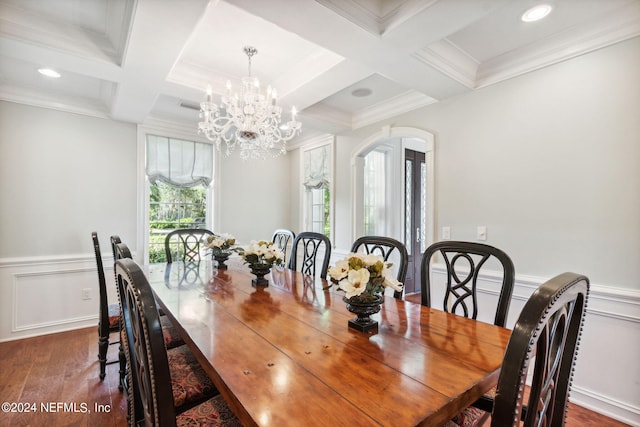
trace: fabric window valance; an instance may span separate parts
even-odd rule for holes
[[[146,148],[146,173],[150,182],[154,184],[160,181],[176,187],[193,187],[199,185],[206,187],[211,184],[213,172],[213,145],[210,144],[152,135],[147,135]]]

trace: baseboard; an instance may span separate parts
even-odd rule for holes
[[[601,394],[587,390],[578,386],[573,386],[571,390],[570,399],[571,402],[582,407],[635,427],[640,427],[640,408],[608,397]]]

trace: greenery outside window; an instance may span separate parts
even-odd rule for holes
[[[207,189],[201,186],[189,188],[176,187],[160,182],[150,185],[149,218],[149,262],[166,262],[164,243],[166,235],[172,230],[184,228],[206,228]]]

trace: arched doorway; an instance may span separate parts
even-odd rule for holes
[[[432,133],[421,129],[406,127],[387,127],[367,138],[353,150],[351,157],[352,173],[352,220],[353,240],[363,235],[382,235],[392,237],[405,243],[410,254],[410,264],[405,285],[405,293],[419,292],[419,270],[422,253],[434,238],[434,137]]]

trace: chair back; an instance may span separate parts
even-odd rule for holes
[[[108,336],[110,328],[109,323],[108,295],[106,285],[106,281],[103,264],[97,232],[91,232],[95,255],[99,284],[99,323],[98,327],[99,331],[99,336],[102,337]]]
[[[355,253],[363,247],[366,254],[374,254],[382,256],[385,261],[388,261],[390,256],[396,253],[399,257],[399,261],[397,267],[397,274],[396,279],[400,282],[404,284],[406,277],[408,266],[408,252],[405,245],[399,241],[390,237],[378,236],[364,236],[357,239],[353,244],[350,251]],[[402,298],[402,291],[393,293],[395,298]]]
[[[157,307],[152,291],[144,274],[138,265],[131,259],[124,258],[116,261],[115,272],[123,309],[123,320],[127,341],[132,348],[126,352],[129,381],[129,396],[134,398],[135,423],[150,426],[165,426],[174,427],[176,423],[169,365]]]
[[[190,262],[196,262],[201,260],[200,251],[206,247],[206,238],[215,234],[207,229],[179,229],[168,233],[165,239],[165,251],[167,263],[171,263],[175,260]]]
[[[301,258],[301,267],[300,271],[304,274],[315,276],[317,271],[316,267],[319,249],[324,245],[324,254],[320,270],[320,277],[326,279],[327,272],[329,264],[331,252],[331,245],[330,241],[325,235],[314,232],[301,232],[295,237],[290,254],[289,268],[293,270],[297,270],[297,265],[298,251],[303,250],[300,254]]]
[[[573,273],[565,273],[553,278],[539,287],[525,304],[516,323],[507,346],[498,382],[491,423],[491,427],[518,426],[522,418],[525,427],[542,425],[551,426],[564,426],[567,404],[578,346],[583,324],[589,289],[589,278]],[[530,393],[525,410],[523,388],[529,372],[529,363],[533,363],[533,368]]]
[[[133,258],[131,253],[128,247],[125,243],[118,243],[114,245],[114,261],[120,259],[128,258],[131,259]]]
[[[117,258],[116,253],[116,245],[119,243],[121,243],[121,240],[119,236],[117,235],[112,235],[110,238],[110,240],[112,251],[114,263]]]
[[[272,241],[285,255],[283,262],[286,263],[287,257],[287,250],[289,246],[295,239],[295,234],[293,231],[286,229],[276,229],[273,234]]]
[[[501,250],[489,245],[474,242],[452,241],[442,241],[430,245],[423,254],[421,266],[421,305],[431,307],[431,292],[432,288],[431,271],[431,264],[435,254],[439,254],[446,265],[446,280],[443,304],[443,310],[449,312],[477,319],[478,310],[477,289],[477,284],[480,272],[489,260],[496,261],[501,265],[503,271],[500,295],[497,304],[494,325],[505,326],[515,278],[515,268],[509,256]]]

